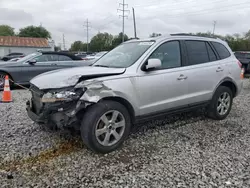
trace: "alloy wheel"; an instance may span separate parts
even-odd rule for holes
[[[106,146],[111,146],[117,143],[122,137],[124,133],[126,124],[124,116],[118,111],[116,110],[111,110],[102,115],[98,121],[96,125],[95,131],[95,135],[97,140],[101,145]]]
[[[229,109],[231,104],[230,105],[231,101],[231,98],[229,94],[230,93],[225,92],[221,94],[218,100],[217,105],[217,113],[218,111],[219,115],[223,115],[222,116],[226,114],[227,113]]]

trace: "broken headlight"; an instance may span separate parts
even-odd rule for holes
[[[48,92],[42,96],[41,102],[46,103],[51,103],[60,101],[64,101],[68,102],[66,101],[78,100],[80,98],[84,91],[82,90],[74,90],[70,91],[66,91],[52,92]]]

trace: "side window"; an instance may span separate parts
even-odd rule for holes
[[[224,59],[230,57],[231,54],[230,53],[226,47],[222,44],[217,42],[212,42],[212,44],[218,53],[220,58],[220,59]]]
[[[187,49],[189,64],[190,65],[195,65],[204,63],[209,62],[208,51],[207,53],[206,43],[203,41],[185,41]]]
[[[165,69],[172,68],[180,67],[181,65],[181,60],[180,45],[179,41],[169,41],[171,42],[167,42],[158,47],[151,55],[149,58],[149,59],[156,58],[161,60],[162,64],[162,65],[161,69]]]
[[[209,60],[212,61],[216,61],[217,59],[217,58],[213,50],[210,45],[206,42],[207,49],[209,57]]]
[[[59,55],[59,61],[71,61],[73,60],[69,57],[64,55]]]
[[[53,61],[57,61],[57,55],[51,54],[44,54],[40,56],[35,58],[37,62],[42,62]]]

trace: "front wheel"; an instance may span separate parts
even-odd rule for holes
[[[208,107],[208,111],[207,113],[208,117],[209,117],[216,120],[220,120],[225,119],[228,115],[230,113],[233,101],[233,95],[231,89],[227,87],[223,86],[219,86],[216,91],[210,104]]]
[[[131,125],[131,121],[130,116],[126,108],[121,104],[117,102],[113,101],[103,101],[93,105],[88,108],[84,115],[81,126],[81,136],[83,140],[87,147],[95,152],[102,153],[108,153],[113,151],[120,147],[125,140],[128,136],[130,132]]]

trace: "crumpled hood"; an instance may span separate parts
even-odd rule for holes
[[[125,68],[107,68],[101,67],[88,66],[84,67],[79,67],[64,69],[46,72],[35,77],[29,82],[34,85],[40,89],[53,89],[67,87],[74,86],[78,83],[79,79],[83,77],[83,78],[86,77],[86,79],[91,78],[103,76],[107,76],[121,74],[125,72]]]

